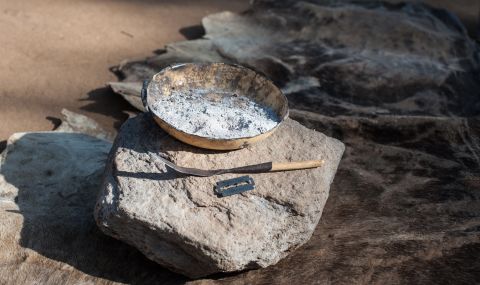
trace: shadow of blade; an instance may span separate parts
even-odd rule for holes
[[[167,167],[168,171],[155,173],[156,172],[138,172],[132,173],[134,172],[120,171],[115,171],[115,175],[119,177],[129,177],[138,179],[159,180],[170,180],[175,179],[186,176],[186,175],[179,173],[174,170],[168,169]]]
[[[38,269],[50,259],[67,264],[88,275],[121,283],[174,284],[181,284],[186,281],[185,277],[171,272],[150,261],[134,248],[103,234],[97,227],[93,217],[93,211],[98,191],[101,187],[101,178],[108,153],[111,147],[110,143],[81,134],[74,133],[47,132],[17,135],[10,146],[1,167],[0,172],[8,183],[14,185],[18,190],[16,201],[24,220],[19,243],[23,247],[31,249],[45,257],[45,263],[39,262]],[[65,276],[68,267],[60,266],[62,270],[54,271],[60,276]]]

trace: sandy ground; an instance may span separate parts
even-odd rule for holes
[[[1,36],[0,53],[0,141],[4,140],[14,132],[53,129],[53,122],[46,117],[59,117],[62,107],[82,113],[95,119],[112,132],[127,116],[123,111],[133,110],[128,104],[105,87],[105,83],[117,79],[108,69],[124,59],[138,58],[143,57],[162,47],[167,43],[186,39],[180,29],[199,24],[204,15],[224,10],[241,11],[248,6],[248,0],[188,0],[138,1],[116,0],[105,1],[85,0],[0,0],[0,32]],[[470,29],[474,29],[479,9],[478,0],[454,0],[430,0],[429,2],[452,9],[463,18]]]
[[[124,59],[143,57],[162,47],[167,43],[186,39],[179,29],[200,24],[201,18],[208,14],[224,10],[239,11],[246,9],[248,0],[223,1],[215,0],[139,1],[113,0],[107,1],[81,0],[0,0],[0,32],[2,40],[0,46],[0,141],[4,140],[14,132],[37,130],[51,130],[54,124],[45,117],[61,117],[60,112],[63,107],[89,116],[97,120],[105,127],[111,130],[127,117],[122,110],[133,110],[124,100],[118,97],[105,87],[105,83],[117,79],[108,69]]]

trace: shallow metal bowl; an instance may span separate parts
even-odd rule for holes
[[[264,139],[273,133],[280,123],[288,117],[288,103],[286,98],[279,89],[268,79],[262,75],[250,69],[237,65],[221,63],[187,63],[167,67],[155,75],[142,91],[142,100],[146,109],[152,113],[155,120],[161,128],[174,137],[188,144],[207,149],[228,150],[241,148]],[[213,138],[185,132],[166,122],[158,112],[152,107],[163,96],[181,96],[183,89],[187,95],[192,90],[207,88],[217,90],[221,93],[233,92],[238,96],[245,96],[256,103],[269,108],[278,116],[279,121],[274,127],[255,136],[235,138]]]

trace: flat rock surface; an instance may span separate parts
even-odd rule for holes
[[[96,138],[91,135],[103,138],[108,137],[108,132],[103,132],[94,121],[64,109],[64,121],[56,131],[42,132],[16,133],[9,138],[6,150],[0,156],[0,284],[68,284],[157,283],[168,282],[173,277],[177,282],[181,280],[178,276],[150,261],[133,248],[105,235],[97,228],[92,214],[99,189],[101,185],[101,178],[111,143],[105,140]],[[124,260],[129,262],[118,262]]]
[[[194,148],[174,139],[160,129],[149,115],[143,114],[126,122],[122,127],[111,152],[105,177],[105,188],[100,195],[97,205],[96,214],[97,223],[104,232],[135,246],[151,259],[173,270],[192,277],[198,277],[220,272],[227,272],[268,266],[277,262],[309,239],[318,223],[329,192],[329,188],[344,150],[343,144],[339,141],[304,127],[297,122],[287,119],[272,136],[263,141],[240,150],[225,152],[216,152]],[[212,189],[217,181],[240,176],[236,174],[227,174],[210,177],[197,177],[181,175],[166,167],[159,158],[161,154],[178,165],[206,169],[221,169],[273,161],[281,162],[303,160],[322,159],[326,162],[321,168],[286,172],[252,174],[256,187],[254,191],[223,198],[217,197]]]

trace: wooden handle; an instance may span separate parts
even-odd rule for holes
[[[316,168],[322,166],[324,162],[324,160],[309,160],[311,161],[306,161],[290,162],[280,163],[274,162],[273,161],[272,166],[270,171],[277,171],[298,170],[303,169]]]

